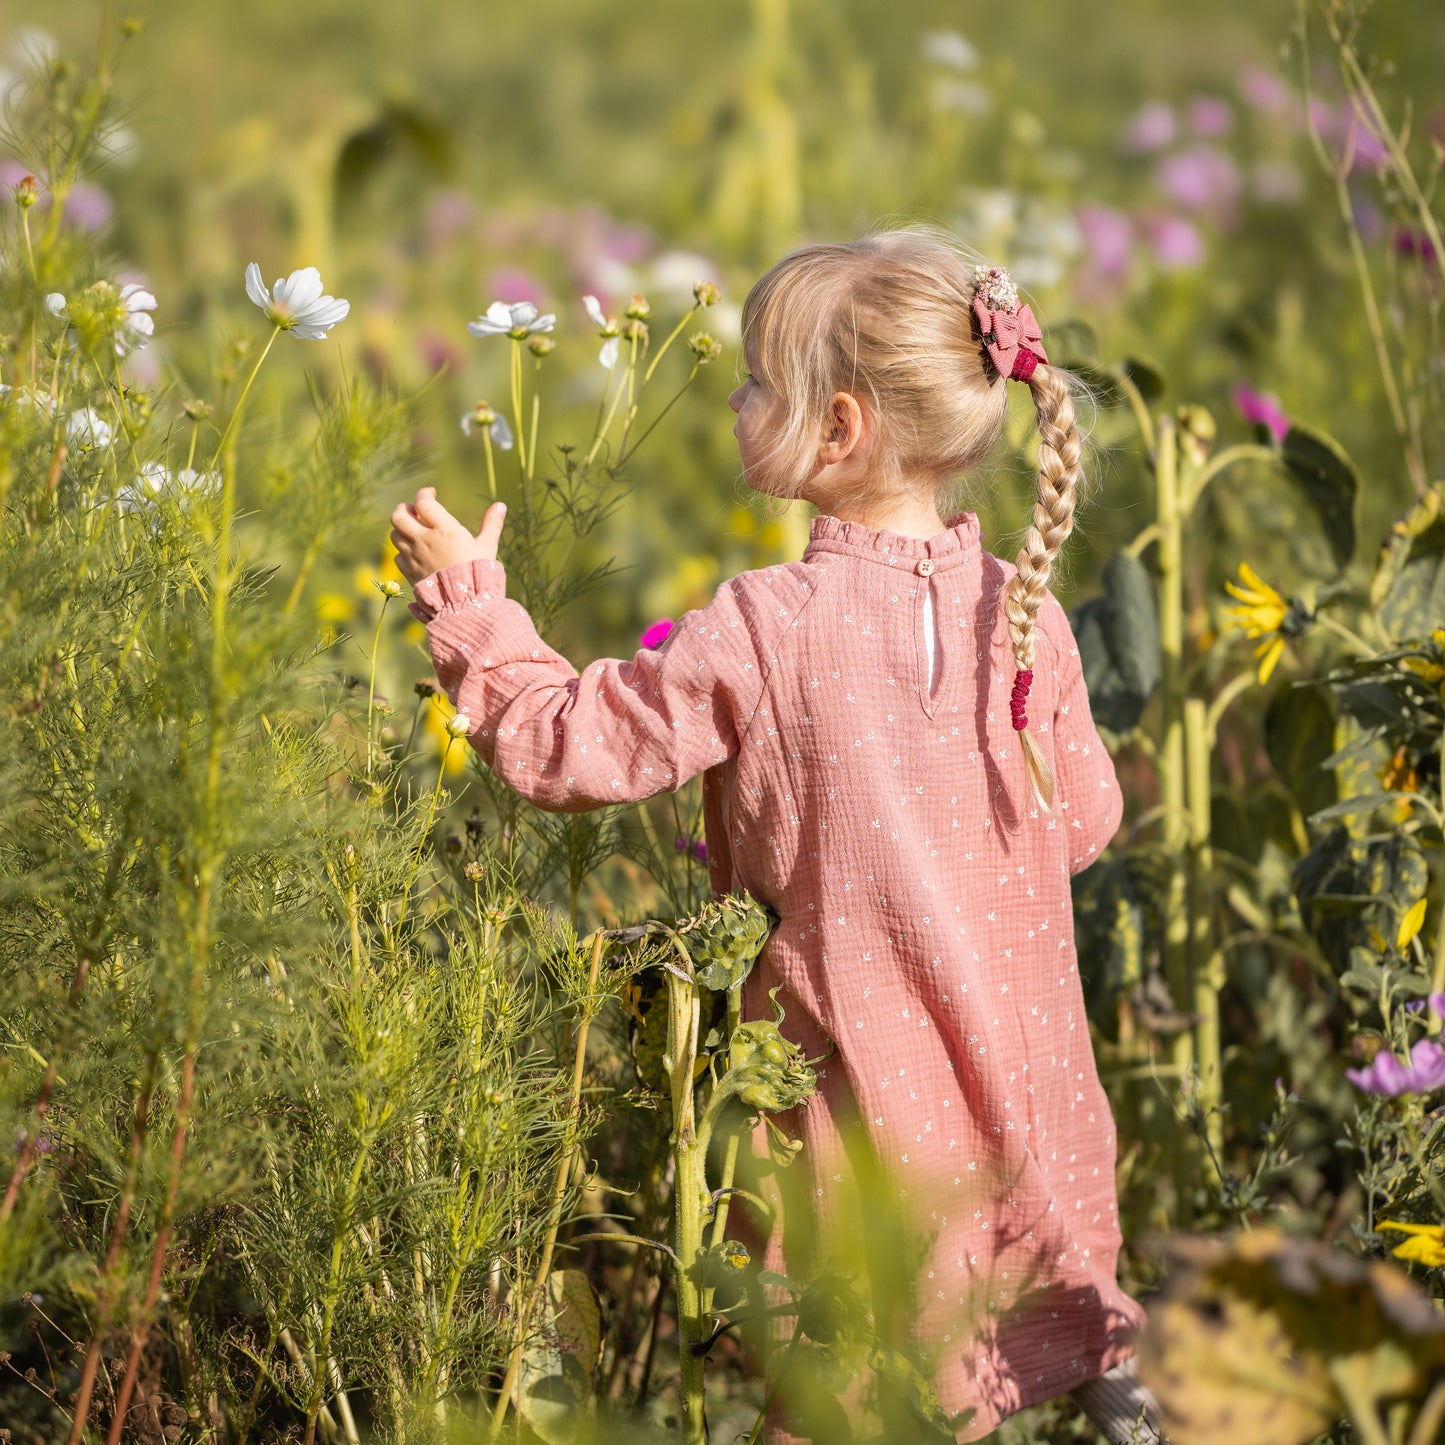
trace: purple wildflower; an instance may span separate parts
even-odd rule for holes
[[[1152,101],[1145,105],[1129,122],[1124,135],[1124,147],[1132,153],[1145,153],[1160,150],[1174,141],[1177,127],[1175,115],[1171,107],[1162,101]]]
[[[1288,108],[1290,103],[1290,93],[1286,82],[1275,72],[1252,66],[1244,69],[1239,75],[1239,91],[1246,103],[1256,110],[1269,114],[1280,114]]]
[[[646,649],[657,649],[668,636],[674,627],[672,619],[664,618],[656,621],[646,628],[639,638],[639,647]]]
[[[1429,236],[1421,229],[1401,225],[1394,233],[1393,244],[1396,254],[1405,257],[1417,257],[1428,263],[1433,263],[1437,259],[1435,247]]]
[[[1167,212],[1152,212],[1140,217],[1139,228],[1152,247],[1157,261],[1162,268],[1168,270],[1186,269],[1200,264],[1204,260],[1205,251],[1203,239],[1194,224],[1187,219]]]
[[[1127,272],[1131,258],[1133,239],[1133,227],[1127,215],[1117,209],[1095,204],[1086,204],[1079,207],[1075,215],[1075,220],[1086,246],[1090,262],[1104,276],[1118,276]]]
[[[1275,395],[1257,392],[1245,384],[1235,386],[1233,397],[1237,411],[1246,422],[1267,426],[1277,443],[1281,443],[1291,427],[1291,421]]]
[[[1402,1063],[1390,1049],[1382,1049],[1366,1068],[1346,1070],[1346,1077],[1361,1090],[1392,1097],[1407,1093],[1423,1093],[1445,1086],[1445,1049],[1432,1039],[1419,1039],[1412,1048],[1409,1063]]]
[[[707,862],[707,849],[704,839],[692,839],[680,834],[675,841],[675,846],[678,853],[683,853],[704,864]]]
[[[1200,96],[1190,102],[1188,111],[1190,127],[1195,134],[1204,137],[1218,137],[1227,134],[1232,128],[1234,118],[1232,109],[1228,102],[1216,97]]]
[[[1237,166],[1227,153],[1215,146],[1195,145],[1160,159],[1156,171],[1156,179],[1162,191],[1172,200],[1189,209],[1197,211],[1227,209],[1238,197],[1242,184]]]

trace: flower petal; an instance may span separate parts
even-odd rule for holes
[[[504,416],[498,413],[495,418],[490,429],[492,442],[499,448],[503,450],[511,450],[514,444],[514,438],[509,424]]]
[[[494,302],[489,306],[485,315],[485,320],[492,326],[502,331],[510,329],[513,324],[512,315],[512,308],[503,302]]]
[[[528,326],[528,330],[534,333],[543,332],[551,332],[555,326],[556,318],[555,313],[546,313],[534,319]]]
[[[245,285],[247,294],[254,304],[263,310],[269,309],[271,297],[262,280],[260,269],[258,263],[252,262],[245,269]]]
[[[294,314],[301,315],[321,298],[324,286],[317,267],[304,267],[292,272],[283,283],[278,281],[274,291],[275,300],[288,306]]]
[[[603,368],[610,371],[616,364],[619,356],[620,348],[620,337],[612,337],[605,341],[599,352],[599,362]]]
[[[1267,644],[1264,654],[1259,666],[1258,679],[1261,685],[1267,683],[1282,655],[1284,648],[1284,638],[1276,637]]]
[[[581,297],[584,307],[590,320],[600,328],[606,326],[606,318],[597,296],[588,294]]]
[[[523,301],[510,306],[510,320],[512,328],[529,327],[538,315],[538,309],[535,304],[529,301]]]

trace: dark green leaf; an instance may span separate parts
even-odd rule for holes
[[[1089,323],[1077,318],[1071,318],[1050,327],[1047,342],[1047,348],[1058,365],[1068,370],[1076,370],[1078,366],[1091,365],[1098,352],[1097,332]]]
[[[1311,815],[1333,804],[1337,796],[1334,775],[1325,766],[1334,750],[1335,718],[1327,693],[1319,687],[1281,689],[1273,695],[1265,721],[1265,746],[1274,770],[1291,792],[1301,813]]]
[[[1167,379],[1161,367],[1150,359],[1134,356],[1130,356],[1123,359],[1122,372],[1133,384],[1146,404],[1160,398],[1167,387]]]
[[[1355,513],[1360,481],[1358,470],[1343,449],[1328,435],[1294,423],[1281,444],[1281,459],[1289,472],[1300,485],[1317,514],[1337,566],[1344,568],[1353,557],[1356,537]]]
[[[1152,582],[1142,562],[1128,553],[1115,553],[1105,565],[1102,578],[1103,595],[1080,604],[1071,617],[1094,718],[1101,725],[1117,732],[1127,732],[1136,725],[1161,676],[1161,659],[1157,616]]]

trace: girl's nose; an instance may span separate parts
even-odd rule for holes
[[[740,412],[746,387],[745,383],[737,387],[728,397],[728,404],[735,413]]]

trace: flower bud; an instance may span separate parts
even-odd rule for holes
[[[53,292],[45,294],[44,301],[44,307],[51,316],[58,318],[64,313],[67,305],[66,297],[62,293]]]
[[[447,720],[445,729],[449,737],[454,738],[466,737],[471,729],[472,721],[465,713],[457,713]]]
[[[213,406],[199,399],[193,398],[185,403],[182,409],[185,417],[192,422],[198,422],[209,418],[213,412]]]
[[[687,346],[695,357],[698,365],[705,365],[719,358],[723,350],[721,342],[706,332],[696,332],[688,339]]]
[[[555,349],[556,342],[549,336],[542,334],[533,334],[528,341],[528,349],[532,354],[540,359],[550,355]]]
[[[716,304],[720,299],[720,291],[716,284],[710,281],[700,281],[694,286],[693,290],[696,301],[699,306],[706,308]]]
[[[650,305],[643,294],[635,291],[630,298],[624,312],[627,318],[637,321],[645,321],[650,317],[651,311]]]
[[[401,595],[401,585],[393,579],[382,579],[376,581],[375,585],[386,598],[395,598]]]
[[[622,330],[622,337],[630,342],[645,344],[649,336],[649,328],[645,321],[633,317],[627,321]]]
[[[133,38],[141,34],[144,27],[142,19],[130,15],[122,23],[122,31],[125,37]]]
[[[466,864],[463,871],[467,881],[474,883],[482,883],[486,877],[486,866],[479,862],[473,861]]]
[[[418,679],[414,686],[414,691],[417,696],[424,699],[439,695],[440,689],[435,679],[431,678]]]
[[[22,210],[26,210],[35,205],[38,199],[39,185],[37,178],[32,174],[27,173],[13,186],[13,193],[17,204]]]

